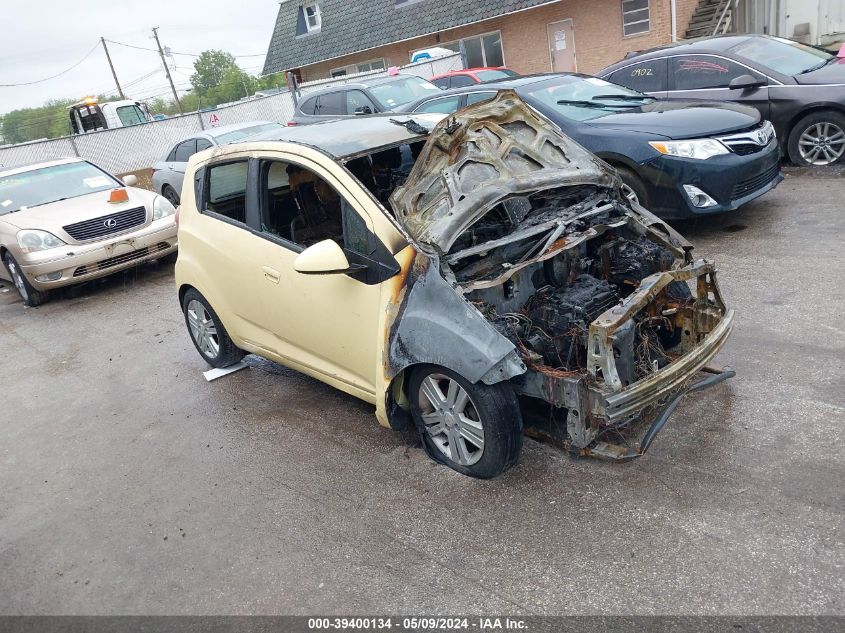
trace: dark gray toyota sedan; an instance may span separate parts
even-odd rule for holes
[[[798,165],[829,165],[842,161],[845,156],[845,60],[822,50],[786,39],[760,35],[730,35],[706,38],[631,54],[627,58],[600,71],[597,75],[614,83],[662,98],[685,100],[698,99],[735,102],[754,107],[774,125],[783,153]]]

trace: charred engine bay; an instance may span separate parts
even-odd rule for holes
[[[513,342],[529,369],[558,377],[586,374],[589,323],[632,293],[646,276],[672,268],[677,260],[671,250],[650,239],[647,232],[636,230],[629,224],[625,205],[609,196],[607,191],[592,187],[578,187],[505,200],[463,234],[443,263],[459,285],[474,287],[465,295],[501,333]],[[653,303],[619,328],[615,337],[614,354],[622,385],[628,385],[667,365],[682,337],[673,315],[684,305],[692,305],[692,295],[686,283],[674,282],[658,295]],[[479,280],[492,282],[478,287]],[[558,249],[553,257],[542,257]]]

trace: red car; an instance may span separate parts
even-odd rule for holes
[[[480,67],[453,71],[431,78],[430,82],[443,89],[458,88],[465,87],[484,82],[505,79],[519,75],[520,74],[504,67]]]

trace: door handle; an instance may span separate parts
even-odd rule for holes
[[[265,278],[274,283],[277,284],[280,282],[281,273],[274,269],[266,266],[262,267]]]

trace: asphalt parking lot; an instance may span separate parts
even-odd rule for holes
[[[792,170],[778,189],[734,215],[678,225],[699,254],[717,260],[725,300],[738,311],[736,330],[717,361],[737,368],[736,379],[686,398],[643,459],[620,465],[574,458],[528,439],[519,466],[494,481],[472,480],[427,460],[413,435],[379,428],[370,406],[283,367],[249,357],[249,369],[210,383],[185,330],[168,266],[152,264],[60,297],[37,309],[24,308],[8,281],[0,285],[0,614],[386,614],[844,614],[845,582],[843,537],[845,382],[845,168]]]

